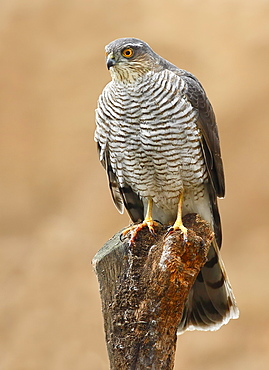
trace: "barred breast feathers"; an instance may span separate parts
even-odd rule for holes
[[[184,95],[184,81],[172,72],[167,70],[157,73],[149,72],[140,80],[127,86],[120,81],[113,81],[108,84],[100,97],[97,112],[97,122],[96,139],[101,147],[100,158],[102,158],[105,148],[109,147],[111,165],[117,176],[119,185],[132,184],[133,190],[143,197],[152,196],[158,206],[166,208],[172,207],[176,210],[176,201],[179,191],[183,190],[183,185],[193,187],[198,180],[201,188],[197,190],[197,194],[202,192],[202,183],[205,178],[206,174],[199,142],[200,138],[200,132],[196,125],[197,112],[192,107]]]

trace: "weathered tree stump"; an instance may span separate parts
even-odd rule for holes
[[[156,231],[155,237],[145,228],[139,232],[134,244],[129,247],[128,238],[121,239],[121,232],[119,232],[105,244],[92,260],[99,281],[108,353],[110,361],[111,370],[173,369],[177,337],[176,332],[180,321],[187,296],[200,270],[206,261],[206,257],[213,237],[209,224],[201,219],[199,215],[189,214],[183,218],[184,225],[188,228],[188,241],[184,241],[182,233],[178,231],[166,236],[167,229],[161,226]]]

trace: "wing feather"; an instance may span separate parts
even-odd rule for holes
[[[201,145],[210,180],[215,192],[218,197],[224,197],[225,193],[225,184],[223,166],[221,155],[219,138],[215,115],[213,109],[201,84],[197,78],[189,72],[179,68],[162,58],[160,58],[159,62],[161,66],[173,72],[184,80],[186,88],[185,93],[186,96],[192,105],[194,109],[196,109],[198,113],[198,119],[197,123],[201,131],[202,135]]]
[[[187,72],[182,77],[186,84],[186,96],[193,106],[198,112],[198,122],[197,122],[202,134],[201,144],[208,173],[217,196],[220,197],[224,197],[225,193],[225,186],[223,166],[221,155],[219,138],[215,115],[212,107],[201,84],[194,76]]]
[[[110,162],[108,150],[106,148],[102,156],[100,156],[101,151],[101,147],[99,143],[97,141],[97,149],[99,154],[99,158],[102,157],[100,161],[102,165],[105,169],[107,173],[110,191],[111,191],[111,195],[114,203],[116,207],[121,215],[124,211],[124,204],[121,192],[119,188],[119,187],[115,173],[114,173]]]
[[[124,205],[128,213],[133,222],[143,221],[144,217],[144,206],[142,201],[138,194],[135,193],[129,185],[125,184],[124,186],[120,186],[118,182],[117,177],[111,165],[108,148],[104,148],[104,155],[102,155],[101,163],[105,169],[107,173],[109,185],[113,201],[116,207],[121,214],[124,212]],[[100,155],[101,148],[98,142],[97,145],[98,151]]]

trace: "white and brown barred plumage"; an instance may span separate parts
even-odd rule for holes
[[[125,206],[133,222],[142,221],[145,215],[149,199],[153,201],[153,218],[168,226],[176,221],[179,195],[183,193],[183,215],[189,213],[198,213],[211,224],[215,234],[208,256],[208,261],[200,272],[187,300],[179,329],[179,333],[185,330],[215,330],[233,318],[237,318],[239,313],[230,284],[227,277],[219,251],[221,244],[221,226],[216,197],[223,197],[225,189],[223,169],[217,128],[213,110],[204,90],[198,80],[192,74],[175,66],[159,56],[143,41],[132,38],[114,40],[106,47],[107,65],[111,72],[112,80],[104,89],[99,99],[96,114],[96,126],[95,139],[98,144],[100,159],[107,172],[113,200],[121,214]]]

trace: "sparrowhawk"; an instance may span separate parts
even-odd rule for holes
[[[141,223],[130,228],[133,241],[140,227],[147,227],[153,232],[156,219],[165,225],[171,225],[170,230],[180,229],[187,238],[187,231],[182,222],[182,217],[188,213],[198,213],[204,219],[210,223],[215,235],[208,254],[208,260],[201,270],[187,299],[179,329],[179,334],[185,330],[215,330],[230,320],[238,317],[239,313],[231,287],[226,274],[219,250],[221,246],[221,225],[217,202],[217,197],[223,197],[225,189],[223,167],[218,132],[214,112],[201,84],[195,76],[185,70],[180,69],[157,54],[143,41],[133,38],[122,38],[114,41],[106,46],[106,62],[113,80],[107,84],[99,98],[96,114],[96,124],[95,139],[97,143],[101,162],[107,172],[111,193],[117,209],[122,213],[125,206],[133,222]]]

